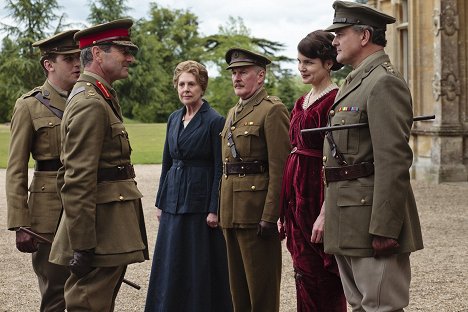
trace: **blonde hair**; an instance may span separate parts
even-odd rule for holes
[[[197,82],[201,87],[204,93],[206,91],[208,84],[208,74],[207,70],[205,66],[195,61],[191,60],[187,60],[182,62],[177,65],[174,71],[173,80],[173,85],[176,90],[177,88],[178,80],[181,74],[185,72],[193,74],[195,77]]]

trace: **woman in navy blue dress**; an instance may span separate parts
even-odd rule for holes
[[[225,242],[221,231],[218,227],[218,185],[222,174],[221,143],[219,134],[223,128],[225,120],[202,97],[208,85],[208,73],[204,66],[194,61],[185,61],[176,66],[173,81],[183,107],[171,114],[168,120],[161,175],[156,201],[158,216],[160,222],[147,295],[145,311],[175,312],[180,311],[232,311],[231,297],[229,287]]]

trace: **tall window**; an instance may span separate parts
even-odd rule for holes
[[[402,74],[407,82],[409,81],[409,47],[408,24],[408,0],[400,0],[398,5],[399,7],[399,17],[398,21],[399,23],[397,27],[399,34],[399,51],[400,67],[399,69]]]

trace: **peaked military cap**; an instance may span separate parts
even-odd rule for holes
[[[366,25],[378,28],[386,29],[386,25],[394,23],[396,19],[369,6],[358,3],[346,1],[335,1],[333,4],[333,8],[335,9],[335,13],[332,25],[325,29],[325,31],[334,31],[338,29],[354,25]]]
[[[239,48],[232,48],[227,51],[225,55],[225,60],[229,66],[225,69],[231,69],[237,67],[245,66],[256,65],[266,68],[267,65],[272,62],[266,57],[260,54],[247,50]]]
[[[80,30],[69,30],[57,34],[53,36],[33,43],[32,46],[40,49],[42,56],[53,53],[56,54],[70,54],[80,52],[78,45],[74,39],[74,34]]]
[[[79,44],[80,49],[96,45],[109,44],[129,47],[133,49],[137,50],[138,46],[133,43],[130,38],[131,30],[133,23],[132,19],[119,19],[106,23],[95,25],[76,33],[74,37]]]

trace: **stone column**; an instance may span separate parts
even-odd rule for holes
[[[463,129],[463,123],[461,111],[461,88],[460,77],[462,73],[459,60],[460,54],[460,36],[459,32],[460,28],[457,0],[435,0],[433,20],[434,42],[434,73],[432,81],[433,92],[435,121],[428,123],[415,123],[413,130],[415,146],[422,145],[417,142],[424,142],[431,137],[430,159],[420,156],[415,150],[415,162],[413,166],[413,176],[417,179],[423,179],[435,182],[468,181],[467,167],[464,163],[464,137],[467,133]]]

